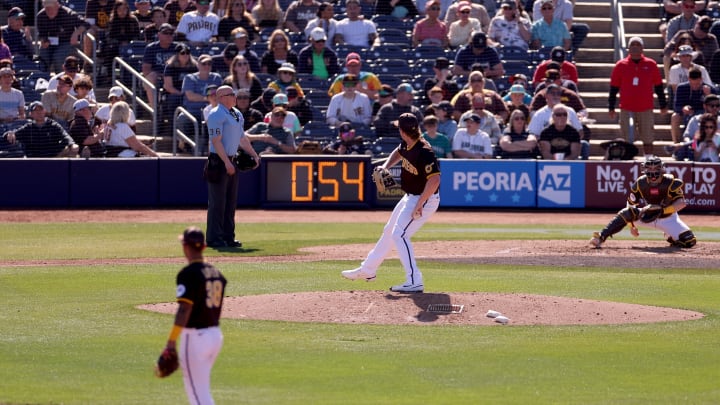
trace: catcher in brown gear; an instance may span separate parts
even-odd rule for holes
[[[669,243],[680,248],[692,248],[696,243],[696,239],[692,231],[678,216],[678,212],[686,207],[682,188],[683,182],[672,175],[666,173],[662,160],[656,156],[649,156],[642,165],[643,174],[631,186],[627,201],[627,206],[619,212],[601,232],[595,232],[590,241],[591,247],[600,248],[607,238],[619,232],[629,223],[631,227],[631,234],[636,237],[640,235],[635,225],[635,221],[642,225],[662,230]]]

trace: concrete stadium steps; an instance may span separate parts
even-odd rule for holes
[[[592,131],[591,154],[594,158],[604,155],[604,149],[599,145],[606,141],[619,137],[620,133],[617,119],[612,120],[608,117],[607,106],[610,74],[616,62],[613,49],[614,45],[610,15],[610,6],[608,2],[598,1],[577,2],[574,9],[575,20],[590,25],[590,33],[575,58],[580,80],[579,88],[584,102],[588,108],[589,117],[595,120],[595,124],[589,125]],[[661,15],[660,4],[641,0],[625,0],[622,4],[622,10],[625,23],[626,40],[635,35],[643,38],[645,45],[645,55],[657,61],[662,75],[662,52],[664,42],[658,30]],[[662,146],[671,143],[670,128],[670,115],[662,115],[656,111],[655,118],[656,153],[663,155]]]

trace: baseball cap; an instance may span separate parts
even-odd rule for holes
[[[706,16],[702,16],[698,19],[697,23],[700,29],[704,32],[709,32],[711,27],[713,23],[713,21],[709,16],[705,15]]]
[[[564,61],[566,57],[566,53],[564,48],[560,46],[557,46],[551,49],[551,59],[558,62],[562,62]]]
[[[75,101],[73,105],[73,108],[75,112],[79,111],[85,108],[89,108],[90,104],[88,100],[86,99],[80,99],[76,101]]]
[[[25,15],[21,8],[17,7],[14,7],[9,10],[8,14],[8,18],[23,18],[26,16]]]
[[[644,44],[643,39],[637,36],[634,36],[633,38],[632,36],[628,42],[628,46],[635,42],[639,43],[640,45],[644,47]]]
[[[350,122],[342,122],[338,127],[337,129],[340,134],[352,131],[353,128]]]
[[[353,85],[357,83],[358,81],[358,79],[356,75],[350,74],[345,74],[343,77],[342,81],[343,85],[348,84]]]
[[[544,4],[552,3],[554,1],[552,0],[541,0],[542,1],[539,3]]]
[[[278,106],[286,105],[289,103],[287,95],[282,93],[277,93],[279,94],[274,95],[272,99],[272,104]]]
[[[295,73],[295,68],[293,64],[288,62],[285,62],[284,64],[283,62],[280,68],[278,68],[278,72],[286,71],[287,72]]]
[[[459,2],[458,10],[461,11],[467,10],[471,10],[472,8],[469,2],[461,2],[460,4]]]
[[[449,61],[447,58],[443,57],[437,57],[435,61],[434,68],[441,70],[444,69],[448,69],[450,65]]]
[[[472,43],[473,47],[480,48],[485,48],[487,45],[487,37],[485,33],[481,32],[477,32],[473,34],[472,39]]]
[[[346,58],[346,65],[353,65],[360,64],[361,62],[361,58],[359,54],[353,52],[353,53],[348,54]]]
[[[452,104],[448,101],[446,100],[444,100],[437,104],[437,108],[441,109],[445,111],[449,114],[453,112],[454,110],[454,108]]]
[[[234,37],[236,39],[243,38],[247,37],[247,31],[241,27],[236,27],[237,31],[235,32]]]
[[[77,71],[79,67],[79,59],[74,56],[68,56],[65,60],[63,65],[66,70],[71,71]]]
[[[168,23],[164,23],[160,26],[159,31],[161,33],[171,33],[171,34],[175,32],[175,28],[170,24]]]
[[[210,55],[206,54],[203,54],[198,57],[198,63],[202,64],[203,63],[207,61],[212,61],[212,57]]]
[[[511,0],[503,0],[501,4],[501,7],[507,6],[513,9],[516,8],[516,4],[515,1]]]
[[[546,93],[549,92],[559,93],[561,91],[561,87],[558,85],[554,83],[553,83],[546,87]]]
[[[703,102],[705,104],[707,104],[714,101],[719,101],[720,99],[720,98],[718,95],[712,94],[708,94],[708,95],[704,97]]]
[[[404,113],[399,116],[397,123],[398,128],[406,132],[412,132],[417,131],[419,127],[419,123],[417,118],[414,114],[410,113]]]
[[[230,43],[224,48],[223,52],[223,56],[224,58],[229,60],[233,59],[238,55],[239,51],[238,46],[234,43]]]
[[[175,48],[175,52],[178,53],[183,51],[190,52],[190,49],[188,45],[184,43],[179,43]]]
[[[477,123],[481,123],[482,119],[481,118],[479,115],[473,113],[467,116],[462,120],[465,121],[472,121]]]
[[[0,69],[0,76],[8,75],[13,76],[14,76],[14,72],[12,68],[8,67],[5,67]]]
[[[286,93],[288,100],[297,98],[298,96],[298,92],[296,88],[294,87],[289,87],[286,89]]]
[[[390,96],[394,96],[395,92],[393,88],[389,85],[385,84],[384,83],[378,93],[379,96],[382,97]]]
[[[44,108],[43,104],[39,101],[34,101],[30,103],[27,109],[30,113],[31,112],[38,108]]]
[[[210,0],[196,0],[196,3],[200,5],[208,5],[210,4]]]
[[[117,86],[115,86],[111,88],[108,93],[108,99],[109,99],[113,97],[121,97],[125,94],[124,93],[121,87]]]
[[[518,84],[516,85],[512,85],[510,88],[510,93],[520,93],[524,94],[525,93],[525,89],[522,85]]]
[[[519,73],[517,73],[510,77],[509,81],[512,83],[513,83],[517,80],[523,80],[526,84],[528,80],[526,75]]]
[[[310,38],[314,41],[326,41],[327,37],[325,31],[322,27],[315,27],[310,33]]]
[[[71,86],[73,85],[73,80],[69,75],[65,74],[58,79],[58,82],[61,82]]]
[[[413,91],[413,89],[411,85],[407,83],[401,83],[396,89],[396,93],[405,92],[412,93]]]
[[[693,53],[693,49],[691,46],[687,45],[681,45],[679,48],[678,54],[679,56],[688,55],[692,55]]]
[[[199,248],[205,245],[205,240],[203,232],[199,228],[195,227],[189,227],[184,230],[183,234],[178,237],[183,243],[194,247]]]
[[[557,70],[552,69],[548,69],[545,73],[545,75],[546,79],[555,80],[559,79],[561,76],[560,77],[560,72]]]
[[[216,92],[219,86],[213,84],[206,86],[205,92],[206,96],[215,95]]]

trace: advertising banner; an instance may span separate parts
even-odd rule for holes
[[[478,160],[456,159],[442,159],[441,164],[441,207],[534,207],[536,203],[536,180],[537,162],[533,160]]]

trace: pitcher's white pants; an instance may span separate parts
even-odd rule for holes
[[[181,337],[179,357],[183,373],[184,385],[190,404],[197,405],[213,405],[214,401],[210,391],[210,377],[212,368],[223,344],[223,336],[219,327],[211,327],[202,329],[184,328]]]
[[[418,219],[413,219],[413,212],[420,195],[406,194],[395,207],[383,231],[382,235],[361,265],[364,274],[375,275],[379,267],[394,245],[406,274],[406,284],[418,285],[423,284],[422,275],[416,264],[411,238],[435,212],[438,208],[440,200],[439,194],[433,194],[426,202],[423,208],[422,217]]]

